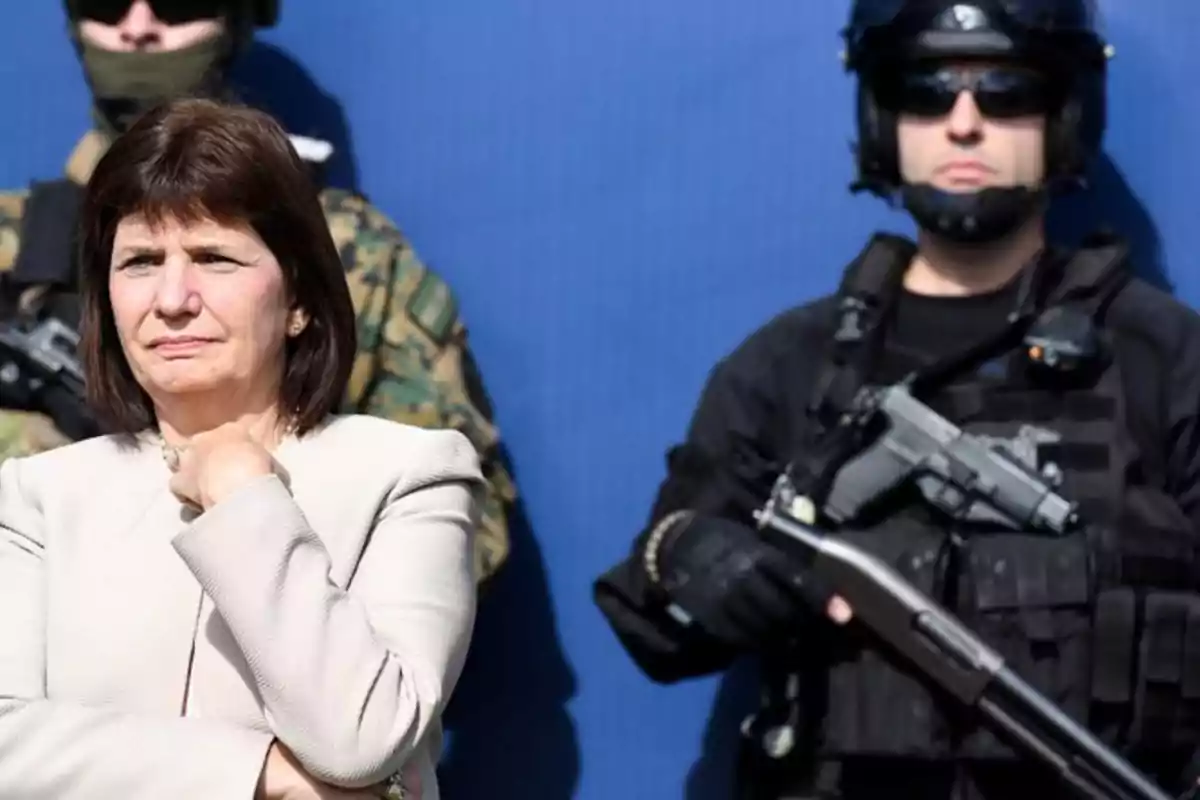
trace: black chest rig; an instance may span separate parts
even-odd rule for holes
[[[76,263],[76,232],[84,188],[65,180],[34,183],[24,207],[18,256],[12,270],[0,276],[0,408],[46,413],[64,435],[77,440],[101,433],[84,400],[84,374],[78,357],[80,310]]]
[[[1194,594],[1192,532],[1181,512],[1157,488],[1163,467],[1153,458],[1163,446],[1134,441],[1121,368],[1103,324],[1110,305],[1129,279],[1124,245],[1107,239],[1067,257],[1050,253],[1024,275],[1016,305],[1003,330],[954,356],[931,364],[889,348],[885,325],[915,247],[906,240],[879,234],[847,271],[840,288],[838,327],[811,401],[792,472],[799,491],[822,507],[852,456],[839,438],[844,411],[860,389],[910,379],[913,395],[967,433],[994,441],[1034,470],[1053,479],[1060,494],[1077,505],[1083,525],[1066,536],[1020,530],[934,507],[914,481],[892,489],[847,519],[819,521],[889,562],[912,583],[947,607],[1005,657],[1009,665],[1064,711],[1130,752],[1179,753],[1200,741],[1200,595]],[[767,663],[763,708],[742,730],[772,772],[801,766],[796,758],[815,755],[824,767],[850,756],[901,757],[928,761],[1012,759],[1015,751],[905,670],[894,666],[856,631],[817,627]],[[830,791],[837,783],[823,767],[821,783]]]

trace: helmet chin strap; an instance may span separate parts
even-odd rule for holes
[[[953,243],[964,245],[980,245],[997,241],[1014,233],[1045,207],[1049,192],[1047,180],[1037,181],[1037,185],[1026,185],[1021,179],[1033,179],[1048,172],[1049,165],[1041,166],[1045,161],[1044,147],[1035,148],[1014,144],[1011,160],[1018,185],[1003,187],[989,187],[975,192],[955,193],[942,190],[928,183],[903,184],[900,191],[902,203],[920,227]]]
[[[937,188],[930,184],[906,184],[901,187],[900,194],[904,206],[921,228],[955,243],[969,245],[984,244],[998,240],[1014,232],[1030,219],[1042,206],[1046,194],[1044,189],[1024,186],[991,188],[969,193],[951,193]]]

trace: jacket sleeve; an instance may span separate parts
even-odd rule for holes
[[[478,458],[470,442],[456,431],[426,431],[406,453],[413,467],[383,499],[375,523],[348,590],[330,581],[331,557],[280,479],[272,475],[251,482],[204,513],[173,540],[175,548],[213,602],[246,659],[272,730],[314,777],[337,786],[360,787],[383,781],[399,770],[434,729],[462,668],[474,621],[475,595],[471,542],[477,518]]]
[[[503,461],[501,435],[495,423],[484,384],[469,344],[467,328],[450,286],[421,260],[407,239],[389,218],[358,197],[342,191],[326,190],[321,197],[344,263],[357,314],[360,348],[349,390],[349,403],[357,412],[427,428],[452,428],[466,435],[478,451],[487,486],[481,498],[480,525],[474,546],[477,580],[482,585],[507,562],[510,544],[508,515],[516,496],[515,484]]]
[[[406,294],[406,279],[392,290],[392,303],[386,320],[381,321],[382,332],[373,362],[379,367],[360,406],[363,413],[395,421],[435,428],[451,428],[466,435],[478,452],[485,481],[480,510],[480,523],[473,554],[478,583],[484,584],[506,564],[510,547],[508,515],[516,496],[515,484],[502,459],[500,434],[488,411],[482,381],[469,345],[467,331],[448,288],[440,278],[419,265],[403,267],[424,271],[417,292],[430,294],[442,306],[436,310],[443,319],[429,321],[446,326],[434,340],[408,315],[417,312],[403,306],[419,299]],[[406,250],[397,256],[405,260],[411,257]]]
[[[764,503],[783,464],[776,456],[769,431],[778,431],[772,422],[775,406],[766,369],[752,373],[738,360],[727,360],[713,369],[694,415],[685,441],[668,452],[666,478],[659,487],[650,520],[636,540],[629,556],[602,575],[595,583],[593,597],[621,643],[642,671],[655,682],[670,683],[726,669],[737,655],[696,631],[682,627],[666,611],[664,602],[644,571],[642,548],[655,523],[673,511],[685,508],[753,525],[752,513]]]
[[[253,798],[271,737],[248,729],[211,720],[145,716],[57,701],[46,697],[45,628],[47,603],[46,562],[54,556],[36,494],[22,486],[21,459],[9,459],[0,466],[0,788],[3,797],[87,800],[122,798],[129,800],[209,800],[216,797],[246,800]]]
[[[1171,376],[1166,399],[1168,429],[1164,447],[1167,451],[1167,491],[1177,501],[1191,523],[1194,534],[1200,539],[1200,320],[1192,314],[1186,329],[1169,361]]]

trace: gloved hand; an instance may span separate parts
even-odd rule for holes
[[[659,585],[677,608],[685,613],[704,633],[726,645],[741,650],[758,650],[796,632],[801,624],[825,613],[833,596],[799,560],[767,542],[752,528],[724,518],[696,515],[674,524],[663,537],[653,558],[657,568]]]
[[[1200,797],[1200,749],[1196,749],[1182,771],[1182,789],[1177,800],[1195,800]]]

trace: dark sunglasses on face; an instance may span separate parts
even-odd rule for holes
[[[229,5],[228,0],[148,0],[156,17],[167,24],[180,24],[197,20],[219,18]],[[75,5],[79,18],[91,20],[110,25],[118,24],[127,14],[134,0],[77,0]]]
[[[1053,85],[1044,75],[1032,70],[1007,67],[993,67],[980,70],[943,67],[912,71],[902,70],[884,80],[880,100],[888,108],[896,112],[923,117],[940,117],[950,113],[962,92],[970,92],[980,113],[987,117],[1002,119],[1045,114],[1051,111],[1057,100]]]

